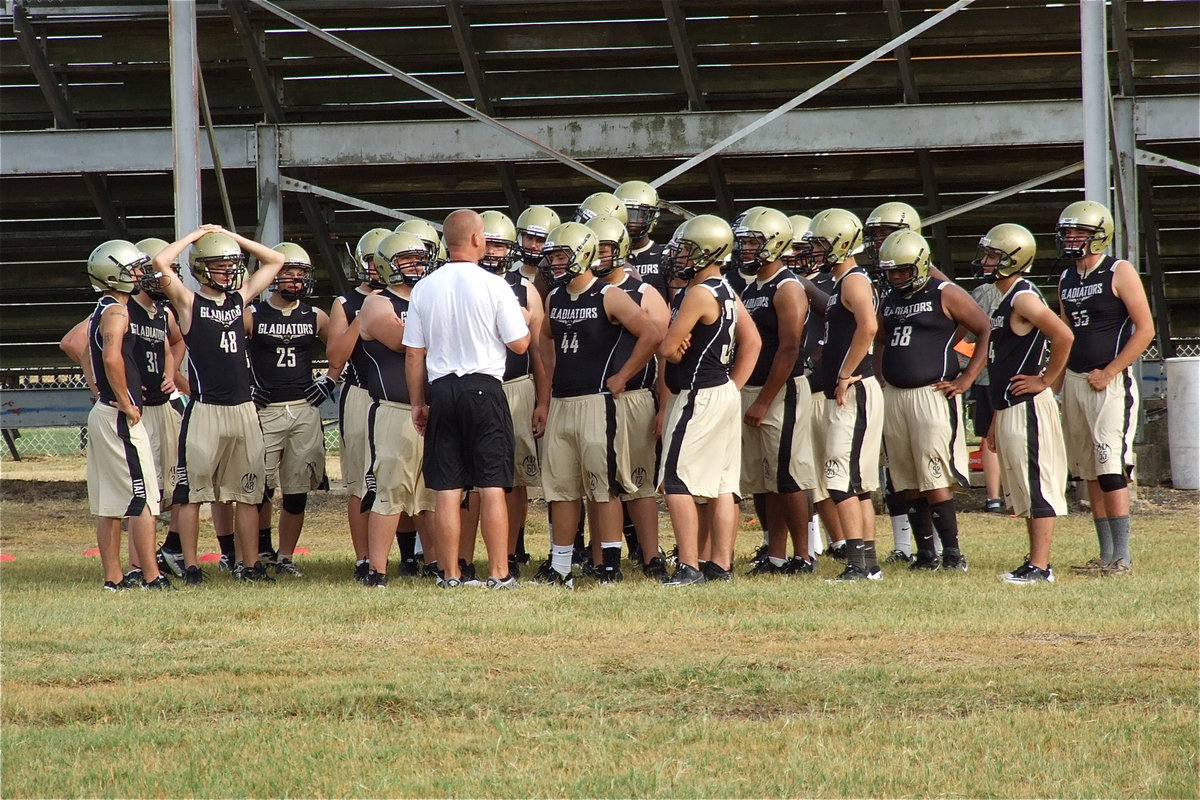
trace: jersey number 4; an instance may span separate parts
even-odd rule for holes
[[[571,332],[569,333],[564,333],[561,342],[561,352],[565,353],[569,352],[574,353],[579,349],[578,332]]]

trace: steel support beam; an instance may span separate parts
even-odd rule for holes
[[[331,34],[266,0],[248,0],[254,4],[304,30],[345,52],[358,58],[383,72],[456,109],[467,116],[507,136],[519,139],[554,159],[610,187],[616,187],[619,182],[567,155],[510,127],[368,53]]]
[[[384,216],[403,221],[424,218],[357,198],[309,183],[282,176],[279,183],[283,190],[298,193],[323,197],[354,207],[374,212]],[[441,223],[426,219],[440,232],[441,228]]]
[[[195,0],[175,0],[169,4],[170,59],[170,75],[172,102],[173,161],[176,237],[179,238],[196,229],[201,223],[201,204],[198,93],[197,79],[198,71],[197,38],[195,20]]]
[[[1151,307],[1155,322],[1156,337],[1160,358],[1164,360],[1175,356],[1174,343],[1170,335],[1169,308],[1165,292],[1165,278],[1160,258],[1157,223],[1153,213],[1153,190],[1147,167],[1138,168],[1139,210],[1142,225],[1141,240],[1146,260],[1146,267],[1145,271],[1149,278]]]
[[[1110,109],[1114,155],[1114,172],[1119,191],[1114,215],[1120,222],[1115,238],[1116,252],[1125,254],[1135,266],[1140,264],[1140,246],[1138,209],[1139,195],[1136,164],[1136,111],[1133,99],[1136,94],[1131,53],[1127,31],[1126,0],[1112,0],[1111,43],[1117,54],[1119,97],[1113,99]]]
[[[1107,111],[1109,90],[1107,64],[1106,8],[1104,0],[1082,0],[1080,4],[1080,22],[1083,116],[1084,182],[1085,198],[1109,206],[1108,131]]]
[[[691,111],[705,112],[710,110],[700,84],[698,68],[686,29],[686,16],[681,9],[679,0],[663,0],[662,4]],[[713,195],[724,218],[731,219],[735,216],[734,201],[729,189],[723,166],[719,156],[714,156],[706,164]]]
[[[54,74],[48,58],[29,20],[23,6],[17,4],[13,9],[13,25],[18,42],[27,59],[42,92],[59,128],[78,129],[78,123],[67,97]],[[115,239],[127,239],[129,235],[126,226],[118,213],[106,183],[105,175],[100,172],[83,172],[81,176],[88,194],[91,198],[108,236]]]
[[[256,172],[260,212],[257,227],[258,241],[271,246],[283,242],[283,232],[281,203],[282,193],[280,187],[281,179],[278,163],[278,129],[275,125],[265,124],[257,127],[257,150],[259,155]]]
[[[658,178],[650,182],[655,188],[659,187],[770,123],[779,117],[856,72],[897,47],[914,38],[970,4],[974,0],[958,0],[954,4],[917,25],[901,36],[894,39],[809,89],[759,118],[750,124],[719,141]]]
[[[1182,171],[1192,175],[1200,176],[1200,166],[1195,165],[1176,159],[1164,156],[1141,149],[1136,149],[1136,163],[1140,165],[1168,167]]]
[[[802,110],[786,114],[770,132],[755,133],[729,148],[727,156],[749,156],[933,149],[961,149],[1080,144],[1079,101],[1031,101],[978,104],[926,104],[907,106]],[[482,126],[464,126],[454,119],[404,122],[298,123],[279,125],[281,167],[289,170],[311,167],[494,161],[549,162],[541,151]],[[167,172],[173,168],[172,135],[168,128],[4,131],[0,157],[0,176],[45,175],[87,172]],[[590,118],[582,125],[578,117],[527,118],[508,120],[513,126],[596,159],[631,153],[650,160],[684,157],[702,143],[742,127],[758,116],[748,112],[698,112],[651,115],[625,115]],[[1194,141],[1200,137],[1194,110],[1200,106],[1199,95],[1141,97],[1133,101],[1137,141]],[[217,126],[215,133],[225,169],[255,168],[255,126]],[[201,167],[212,168],[209,154],[201,151]],[[404,152],[398,152],[393,142],[404,139]],[[620,153],[614,153],[614,142],[620,142]]]
[[[1084,167],[1083,162],[1076,163],[1028,180],[1005,189],[985,196],[932,216],[923,222],[927,225],[935,224],[973,210],[1063,177],[1082,171]]]
[[[480,66],[472,40],[469,21],[464,12],[461,0],[447,0],[446,9],[452,32],[469,86],[475,99],[475,105],[478,110],[490,117],[494,117],[494,108],[487,90],[484,72]],[[525,204],[520,195],[515,168],[510,162],[502,161],[497,163],[497,171],[509,209],[508,213],[514,221],[525,208]]]
[[[923,148],[915,152],[928,214],[935,215],[943,210],[931,151]],[[908,44],[903,44],[896,48],[896,57],[906,104],[919,104],[921,99],[912,68]],[[955,268],[946,227],[937,224],[933,229],[935,261],[949,277],[955,278]],[[903,22],[898,0],[883,0],[888,16],[890,33],[894,39],[903,32]],[[929,232],[926,226],[925,230],[927,237]]]

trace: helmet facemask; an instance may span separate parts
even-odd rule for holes
[[[1056,241],[1060,255],[1065,258],[1073,260],[1081,260],[1094,253],[1102,253],[1107,247],[1108,243],[1106,234],[1103,227],[1088,225],[1072,220],[1062,220],[1056,231]]]
[[[197,258],[194,263],[194,268],[199,267],[199,273],[195,276],[197,280],[216,290],[229,294],[236,292],[242,287],[246,271],[244,255],[239,254],[236,258],[225,255],[208,258]]]
[[[592,266],[593,274],[601,278],[606,278],[615,270],[626,267],[627,259],[621,256],[619,244],[606,240],[599,241],[597,257]]]
[[[311,295],[315,284],[313,276],[313,268],[310,264],[291,262],[283,265],[271,285],[271,289],[287,302],[296,302]]]
[[[585,268],[578,259],[579,251],[564,245],[548,247],[542,251],[542,257],[538,266],[539,270],[550,287],[555,288],[567,285],[583,272]]]
[[[514,265],[518,257],[518,248],[514,242],[488,236],[486,240],[486,251],[480,261],[480,266],[490,272],[500,275],[506,274]]]
[[[395,253],[390,262],[391,269],[387,281],[388,286],[402,285],[414,286],[429,272],[430,263],[427,253],[414,251]]]
[[[529,229],[520,229],[518,233],[519,239],[519,249],[521,260],[526,265],[539,268],[542,260],[542,249],[548,232]]]
[[[626,208],[628,215],[627,228],[630,238],[636,240],[648,235],[652,232],[660,214],[660,209],[656,206],[650,206],[642,204],[627,204]]]

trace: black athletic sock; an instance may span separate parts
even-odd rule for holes
[[[951,499],[930,506],[930,514],[932,523],[943,546],[943,551],[948,548],[958,549],[959,545],[955,500]]]
[[[615,546],[602,546],[601,550],[603,562],[603,567],[606,572],[614,572],[619,570],[621,555],[621,548],[618,542]]]
[[[271,539],[272,535],[272,528],[269,527],[259,529],[259,552],[262,553],[273,551],[272,543]]]
[[[864,567],[867,572],[878,568],[878,566],[875,540],[864,541],[862,550],[863,556]]]
[[[396,538],[402,562],[403,561],[412,561],[415,557],[415,550],[417,535],[415,530],[409,531],[396,531]]]
[[[515,554],[521,556],[527,555],[527,552],[525,548],[525,527],[521,526],[518,531],[516,541]]]
[[[924,555],[931,558],[936,556],[936,547],[934,541],[935,531],[927,499],[923,497],[910,501],[908,515],[919,555]]]
[[[845,551],[847,559],[847,563],[855,566],[861,569],[865,572],[866,568],[865,563],[864,541],[860,539],[845,538]]]
[[[236,559],[235,541],[235,537],[233,533],[217,535],[218,544],[222,555],[227,556],[231,562]]]
[[[178,531],[169,530],[162,545],[162,549],[166,552],[177,554],[182,552],[182,545]]]

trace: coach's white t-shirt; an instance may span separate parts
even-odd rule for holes
[[[506,344],[520,339],[530,332],[512,289],[502,277],[489,272],[470,262],[451,261],[417,282],[411,294],[403,341],[405,347],[425,348],[428,377],[430,381],[449,375],[485,374],[503,380],[506,362]]]

